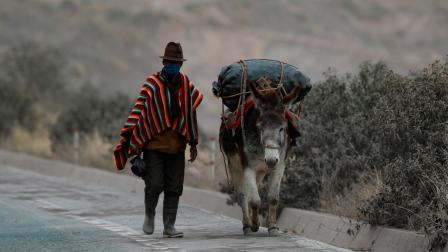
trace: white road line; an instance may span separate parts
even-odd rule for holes
[[[97,218],[79,216],[72,212],[58,205],[48,201],[40,199],[35,199],[37,200],[33,200],[34,204],[41,208],[45,210],[56,210],[61,211],[59,214],[69,218],[93,225],[106,230],[110,231],[134,241],[144,246],[152,249],[152,251],[176,251],[180,252],[186,251],[177,247],[169,246],[158,239],[154,238],[150,238],[140,232],[128,227],[109,221]]]
[[[352,252],[352,250],[345,249],[336,247],[319,241],[313,240],[306,238],[299,237],[290,235],[291,238],[294,239],[297,244],[301,246],[308,246],[313,249],[317,249],[322,251],[326,251],[345,252]]]

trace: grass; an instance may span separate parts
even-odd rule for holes
[[[39,125],[35,130],[31,131],[18,126],[12,129],[11,134],[0,142],[0,148],[12,151],[48,158],[61,160],[86,166],[109,170],[113,170],[115,169],[112,156],[112,144],[107,142],[102,139],[97,131],[92,134],[81,139],[81,143],[78,149],[69,144],[52,147],[52,143],[49,136],[48,128]]]
[[[81,165],[115,172],[116,170],[112,154],[114,145],[103,138],[97,130],[87,136],[81,137],[79,148],[75,148],[71,143],[63,144],[56,146],[52,146],[49,133],[49,129],[40,123],[35,130],[31,131],[21,127],[15,127],[7,138],[0,141],[0,148],[6,150],[28,154],[52,159],[61,160]],[[214,178],[211,177],[210,150],[204,143],[198,146],[199,153],[195,163],[186,162],[185,181],[186,185],[198,188],[212,190],[219,190],[219,183],[225,183],[226,176],[222,164],[222,158],[220,154],[216,153],[217,157]],[[187,148],[186,153],[186,159],[189,159],[189,151]],[[124,172],[130,175],[129,169]]]
[[[0,144],[3,149],[34,155],[45,157],[52,157],[51,144],[49,138],[49,134],[47,129],[40,127],[35,130],[31,132],[21,127],[15,127],[12,131],[9,137]]]
[[[380,171],[376,171],[364,176],[360,179],[360,181],[351,186],[351,188],[346,190],[346,192],[341,195],[332,196],[326,197],[322,197],[320,201],[320,206],[319,211],[360,220],[361,219],[365,220],[366,218],[360,213],[359,208],[364,202],[372,198],[380,192],[383,187],[383,183],[381,173]]]

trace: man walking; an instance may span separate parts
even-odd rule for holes
[[[182,48],[179,43],[169,42],[166,47],[164,55],[160,56],[163,60],[163,69],[147,79],[121,133],[122,140],[114,151],[115,163],[119,170],[123,170],[129,156],[139,155],[142,151],[144,162],[140,170],[132,168],[135,174],[142,177],[145,183],[145,218],[142,230],[147,234],[152,234],[154,230],[154,223],[155,211],[160,193],[164,191],[163,211],[164,237],[174,238],[183,237],[183,233],[175,230],[175,224],[179,201],[183,188],[185,161],[184,156],[187,142],[190,146],[190,157],[189,161],[193,162],[197,157],[198,130],[196,114],[196,110],[202,100],[203,96],[199,90],[195,88],[186,75],[179,72],[184,61]]]

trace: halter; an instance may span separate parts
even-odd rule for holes
[[[282,148],[279,146],[265,145],[264,144],[264,148],[267,149],[271,149],[275,150],[275,149],[279,150]]]

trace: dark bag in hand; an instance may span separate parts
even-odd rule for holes
[[[132,165],[131,168],[131,169],[134,174],[135,175],[139,177],[143,177],[145,176],[147,172],[146,165],[145,161],[138,155],[135,157],[130,161]]]

